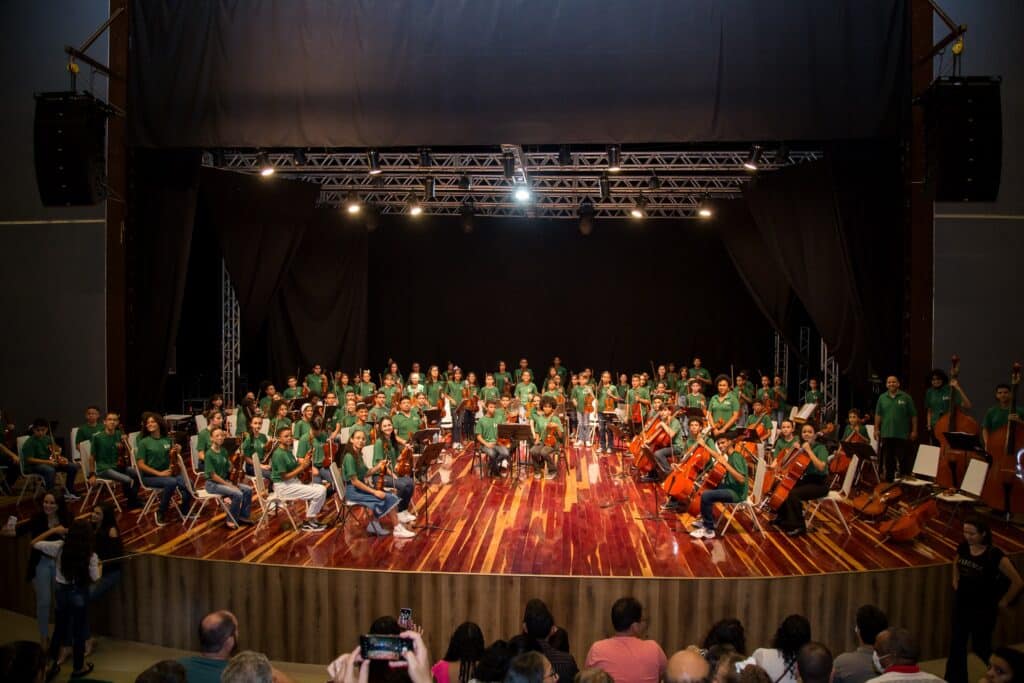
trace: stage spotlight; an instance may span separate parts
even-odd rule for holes
[[[589,198],[584,198],[580,203],[578,208],[579,226],[579,230],[582,235],[586,236],[592,234],[594,223],[594,206],[592,202]]]
[[[418,197],[412,195],[408,202],[407,210],[409,215],[414,216],[420,216],[423,212],[423,207]]]
[[[652,174],[648,180],[648,189],[652,190],[656,190],[660,188],[661,184],[660,179],[656,175]]]
[[[610,172],[617,172],[621,170],[620,149],[618,145],[608,145],[607,150],[608,166],[607,170]]]
[[[531,195],[530,191],[528,187],[524,185],[520,185],[516,187],[514,194],[516,200],[520,202],[526,202],[531,199]]]
[[[510,151],[505,151],[502,158],[503,172],[505,179],[513,179],[515,168],[515,159],[514,154]]]
[[[381,172],[379,154],[376,149],[370,149],[367,153],[369,167],[368,171],[369,175],[379,175]]]
[[[762,149],[760,145],[753,145],[749,154],[746,162],[742,163],[744,168],[751,171],[757,171],[759,167]]]
[[[294,166],[305,166],[307,162],[306,154],[304,149],[296,149],[292,155],[292,162]]]
[[[709,198],[705,195],[698,204],[697,212],[699,217],[703,219],[711,218],[713,215],[713,210]]]
[[[638,197],[634,206],[630,211],[630,215],[634,218],[639,219],[645,218],[647,214],[646,210],[647,202],[643,197]]]
[[[432,167],[432,156],[430,148],[422,148],[419,150],[420,164],[421,168],[428,168]]]
[[[463,203],[460,209],[460,220],[463,231],[467,234],[471,233],[474,229],[475,215],[475,204],[472,200],[468,200]]]
[[[570,147],[567,145],[561,145],[558,154],[559,165],[563,167],[571,167],[573,163]]]
[[[270,162],[267,154],[263,152],[259,153],[257,162],[261,176],[266,177],[272,176],[275,172],[275,169],[272,163]]]
[[[426,201],[434,201],[436,198],[436,182],[434,177],[428,176],[425,180],[424,196]]]
[[[213,168],[222,168],[226,166],[225,154],[223,149],[214,149],[211,153]]]
[[[352,215],[359,214],[362,207],[358,194],[354,192],[350,192],[347,196],[345,206],[347,212]]]
[[[608,177],[606,175],[602,175],[599,179],[599,184],[600,196],[603,201],[608,201],[610,198],[610,186]]]
[[[472,188],[471,178],[469,174],[464,174],[460,177],[459,184],[460,189],[468,191]]]
[[[774,163],[780,166],[789,164],[789,149],[788,144],[784,141],[780,141],[776,150],[774,158]]]

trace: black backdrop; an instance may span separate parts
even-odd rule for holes
[[[582,237],[575,221],[523,219],[477,219],[474,232],[466,236],[456,220],[439,217],[386,219],[370,239],[369,330],[370,365],[378,369],[390,355],[405,369],[412,360],[427,364],[452,360],[472,369],[493,369],[500,358],[512,364],[525,355],[535,370],[543,370],[556,353],[571,369],[583,366],[624,371],[647,369],[649,360],[688,362],[696,352],[714,371],[727,371],[734,361],[740,367],[765,369],[772,331],[736,274],[713,224],[695,221],[597,221],[593,234]]]

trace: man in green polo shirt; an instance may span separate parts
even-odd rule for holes
[[[883,479],[890,482],[895,481],[897,466],[902,476],[907,476],[912,472],[913,443],[917,438],[916,410],[911,396],[900,390],[900,382],[896,376],[888,376],[886,382],[887,391],[879,396],[875,411],[875,434],[879,441],[879,452],[884,471]]]
[[[725,476],[717,488],[703,491],[700,498],[701,519],[693,524],[695,528],[689,533],[692,537],[704,540],[715,539],[715,524],[713,514],[715,503],[734,503],[745,500],[747,495],[747,475],[748,471],[746,459],[738,448],[733,448],[733,442],[724,434],[720,434],[716,441],[717,449],[711,449],[713,460],[725,470]]]
[[[421,422],[420,418],[412,414],[412,399],[408,396],[401,397],[399,412],[393,416],[392,421],[394,425],[396,438],[403,447],[409,442],[414,433],[420,429]]]
[[[739,403],[731,389],[729,379],[724,375],[719,375],[716,379],[717,395],[713,396],[708,403],[708,412],[713,426],[712,433],[716,437],[731,430],[738,420],[740,411]]]
[[[221,675],[238,646],[238,621],[233,613],[226,611],[218,611],[205,616],[200,623],[199,632],[200,655],[184,657],[177,660],[185,669],[188,683],[220,683]]]
[[[494,399],[488,399],[485,404],[485,414],[476,423],[475,428],[476,442],[488,458],[490,475],[495,477],[500,476],[503,468],[507,468],[510,452],[508,447],[497,443],[497,426],[500,422],[495,418],[496,406]]]
[[[995,395],[997,403],[987,411],[982,422],[982,429],[983,441],[987,446],[990,435],[995,431],[1008,424],[1009,420],[1017,421],[1019,429],[1024,429],[1024,425],[1019,424],[1024,416],[1024,405],[1018,405],[1015,412],[1012,405],[1012,390],[1008,384],[999,384],[996,388]]]
[[[127,506],[129,510],[141,508],[143,504],[138,500],[139,482],[134,470],[129,467],[118,468],[118,447],[122,439],[122,432],[117,428],[119,423],[119,415],[114,412],[108,412],[102,424],[101,430],[90,438],[90,450],[92,459],[95,466],[95,476],[121,484],[127,499]]]

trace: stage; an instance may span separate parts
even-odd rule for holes
[[[265,529],[231,532],[223,526],[223,514],[207,512],[193,530],[184,533],[179,522],[161,528],[128,512],[120,520],[127,548],[140,556],[125,563],[126,578],[100,611],[99,632],[172,647],[191,648],[195,625],[204,612],[225,606],[237,612],[245,628],[245,645],[289,661],[325,662],[357,638],[375,617],[411,606],[436,651],[442,648],[451,629],[466,618],[479,622],[488,640],[517,633],[523,605],[531,596],[544,598],[570,636],[574,653],[581,658],[591,642],[609,633],[608,611],[615,598],[632,593],[649,607],[651,635],[667,649],[698,641],[714,619],[738,615],[746,625],[749,643],[764,644],[785,615],[797,611],[810,617],[815,636],[835,647],[853,647],[852,618],[857,606],[871,601],[884,607],[893,621],[918,631],[926,658],[944,654],[950,606],[950,560],[960,536],[955,521],[943,534],[949,508],[913,543],[879,545],[873,522],[851,518],[849,536],[830,511],[820,512],[807,536],[792,538],[774,530],[759,535],[743,517],[715,541],[696,541],[685,532],[688,515],[661,514],[657,520],[637,519],[653,511],[652,486],[619,476],[621,458],[572,449],[568,477],[563,465],[556,480],[479,479],[471,453],[462,453],[432,481],[430,521],[451,531],[433,531],[405,541],[367,536],[362,523],[353,520],[322,533],[294,532],[279,512]],[[994,520],[995,543],[1019,560],[1024,550],[1024,531]],[[27,539],[6,540],[14,561],[5,563],[8,585],[20,584],[27,556]],[[1020,642],[1024,625],[1016,615],[1000,622],[996,642]],[[31,614],[34,606],[31,589],[6,595],[4,606]],[[423,489],[413,498],[422,522]],[[33,506],[23,502],[17,513],[26,520]],[[335,516],[331,502],[323,515]]]

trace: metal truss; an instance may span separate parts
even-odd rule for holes
[[[742,167],[749,155],[746,149],[620,151],[621,172],[607,172],[608,158],[605,151],[525,151],[519,145],[501,145],[487,150],[445,151],[379,151],[380,175],[369,175],[367,150],[267,150],[220,150],[204,154],[204,164],[250,173],[258,172],[263,155],[281,177],[300,179],[321,186],[320,205],[337,206],[354,197],[383,214],[407,213],[410,199],[418,198],[426,214],[459,215],[464,205],[471,205],[476,216],[536,216],[575,219],[582,201],[591,201],[596,218],[626,218],[642,197],[648,218],[697,218],[697,205],[703,198],[736,198],[753,175]],[[768,172],[790,163],[799,163],[820,158],[821,151],[789,151],[784,158],[771,151],[761,161],[760,172]],[[513,197],[514,190],[525,184],[532,194],[531,202],[517,202]],[[513,158],[512,178],[506,177],[505,154]],[[433,185],[433,197],[423,198],[428,177]]]
[[[823,339],[820,345],[820,358],[822,378],[823,405],[821,407],[822,423],[831,421],[839,426],[838,395],[839,372],[837,361]]]
[[[781,377],[784,385],[788,385],[789,361],[789,348],[780,333],[776,331],[773,338],[774,364],[773,362],[774,375]]]
[[[222,391],[225,407],[236,406],[235,395],[240,357],[240,322],[239,305],[224,262],[222,259],[221,267],[222,318],[221,341],[221,354],[222,360],[221,371]]]
[[[811,328],[807,326],[801,326],[799,329],[798,377],[797,398],[799,402],[797,405],[802,404],[803,397],[808,389],[810,374],[809,362],[811,346]]]

